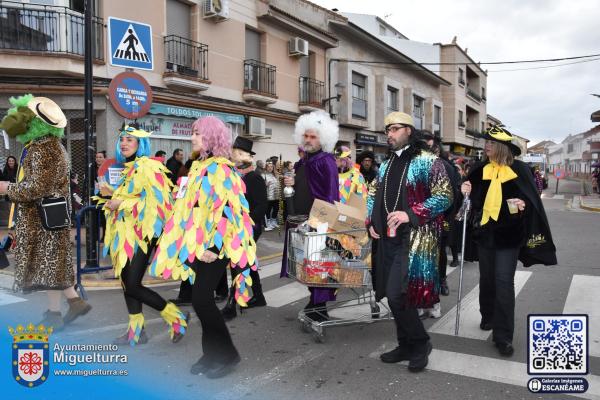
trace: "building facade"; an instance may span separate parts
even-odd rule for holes
[[[450,153],[457,156],[465,156],[469,158],[477,158],[482,153],[483,141],[478,137],[486,127],[487,119],[486,105],[487,101],[487,74],[456,42],[456,37],[451,44],[440,44],[440,50],[442,66],[440,74],[445,80],[451,82],[451,86],[443,86],[441,90],[445,110],[443,124],[443,143],[448,146]]]
[[[371,15],[343,13],[346,20],[330,20],[330,31],[339,39],[339,46],[328,50],[328,110],[340,123],[340,141],[349,146],[357,153],[366,150],[374,151],[379,162],[387,153],[387,140],[384,130],[384,116],[391,112],[400,111],[413,115],[417,129],[427,129],[440,135],[443,118],[443,105],[440,87],[451,84],[429,69],[416,62],[409,54],[420,60],[430,58],[435,60],[440,51],[432,45],[410,41],[394,28],[378,17]]]
[[[201,116],[215,115],[231,125],[233,136],[244,135],[255,141],[256,159],[263,159],[275,155],[291,161],[297,159],[296,147],[292,140],[293,125],[300,113],[322,108],[325,88],[327,50],[338,45],[337,37],[317,25],[326,26],[329,19],[343,17],[306,1],[264,0],[132,0],[124,2],[97,0],[94,9],[93,49],[94,61],[94,117],[95,145],[98,150],[107,150],[109,157],[114,154],[117,130],[124,120],[114,109],[107,97],[109,83],[113,77],[127,69],[110,64],[107,21],[110,17],[149,24],[152,29],[152,49],[154,66],[152,70],[134,69],[152,86],[154,101],[149,113],[137,120],[142,126],[154,132],[153,151],[164,150],[169,156],[175,148],[182,148],[189,157],[192,121]],[[9,97],[26,93],[53,98],[64,110],[69,120],[65,144],[71,156],[74,170],[84,174],[83,97],[84,49],[83,1],[63,0],[0,2],[0,113],[5,114]],[[0,158],[21,152],[18,143],[11,143],[11,149],[2,151]]]

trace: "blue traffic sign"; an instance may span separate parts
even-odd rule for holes
[[[138,22],[109,17],[108,22],[108,41],[110,48],[109,61],[111,65],[138,69],[153,70],[152,30],[150,25]]]

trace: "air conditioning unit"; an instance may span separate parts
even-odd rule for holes
[[[248,121],[247,131],[246,129],[247,136],[258,137],[266,137],[266,119],[264,118],[253,117],[251,116]]]
[[[302,39],[298,37],[290,38],[289,45],[289,56],[308,56],[309,52],[309,44],[307,40]]]
[[[220,22],[229,19],[229,0],[204,0],[204,8],[203,19],[212,19],[216,22]]]

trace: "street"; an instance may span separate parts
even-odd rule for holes
[[[183,398],[222,399],[302,399],[367,399],[417,398],[430,399],[513,399],[546,397],[532,394],[527,390],[527,314],[589,313],[590,329],[589,389],[583,398],[600,398],[600,315],[595,294],[600,290],[600,273],[597,228],[600,224],[600,213],[569,209],[579,181],[561,181],[561,194],[554,196],[552,182],[543,197],[557,249],[559,265],[551,267],[537,266],[527,269],[519,267],[515,278],[516,304],[514,355],[510,358],[501,358],[491,342],[491,333],[479,330],[477,265],[465,263],[460,333],[454,337],[454,327],[459,268],[449,269],[450,296],[442,298],[442,318],[425,320],[434,348],[425,373],[414,374],[407,371],[406,364],[384,364],[379,359],[380,354],[395,347],[395,329],[390,321],[328,328],[325,332],[324,343],[316,342],[311,335],[301,330],[296,316],[308,300],[308,290],[291,280],[279,278],[280,260],[274,257],[261,266],[261,277],[269,306],[245,311],[228,324],[242,360],[233,374],[217,380],[191,375],[188,368],[201,356],[201,327],[193,314],[189,332],[179,344],[170,343],[166,328],[157,312],[145,307],[149,343],[134,348],[120,347],[119,352],[128,355],[129,376],[114,378],[120,384],[137,388],[148,398]],[[88,315],[77,320],[67,330],[51,335],[51,343],[70,344],[108,344],[126,330],[127,313],[120,289],[88,288],[89,299],[94,308]],[[25,295],[11,293],[12,277],[0,274],[0,311],[6,326],[37,321],[44,310],[45,293]],[[283,239],[274,231],[265,234],[259,242],[263,257],[282,245]],[[167,299],[177,296],[177,282],[153,287]],[[58,381],[76,378],[53,377],[48,383],[39,388],[41,396]],[[105,378],[86,378],[90,389]],[[18,390],[17,385],[2,385],[10,390]],[[70,398],[69,393],[61,393],[61,398]]]

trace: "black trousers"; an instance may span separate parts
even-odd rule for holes
[[[215,302],[214,292],[220,279],[225,273],[230,261],[231,260],[225,258],[209,263],[204,263],[196,260],[191,266],[196,273],[195,279],[192,290],[192,304],[202,326],[202,346],[204,357],[217,362],[227,362],[239,354],[238,353],[233,343],[229,332],[222,315]]]
[[[448,241],[448,234],[441,233],[439,248],[438,267],[439,278],[440,282],[446,279],[447,275],[447,256],[446,249]]]
[[[412,346],[416,349],[422,346],[429,340],[429,336],[426,331],[418,315],[416,307],[410,305],[407,300],[408,274],[408,256],[409,250],[408,239],[399,243],[382,238],[379,250],[383,252],[380,259],[388,270],[386,286],[386,295],[388,299],[388,303],[392,312],[397,331],[397,338],[399,346]],[[377,265],[378,268],[385,266]]]
[[[480,278],[480,291],[479,298],[481,315],[484,322],[491,322],[493,327],[493,340],[497,343],[512,343],[514,327],[515,294],[514,279],[518,258],[519,248],[505,249],[492,249],[478,246]]]
[[[146,304],[158,311],[162,311],[166,307],[167,303],[158,293],[142,285],[142,280],[148,264],[149,256],[152,252],[153,245],[149,245],[147,254],[138,249],[130,262],[129,260],[121,272],[120,278],[121,278],[125,299],[129,314],[137,314],[142,312],[142,304]]]

